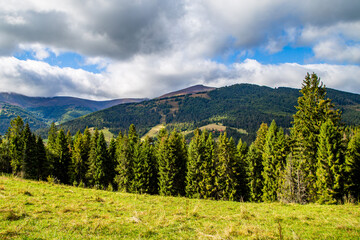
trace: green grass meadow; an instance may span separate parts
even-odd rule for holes
[[[44,182],[30,181],[7,176],[0,176],[0,239],[360,239],[360,206],[355,204],[335,205],[303,205],[272,203],[247,203],[201,200],[178,197],[170,197],[130,194],[72,187],[63,185],[56,185]]]

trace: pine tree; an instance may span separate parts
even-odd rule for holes
[[[250,197],[249,192],[248,184],[247,169],[247,156],[248,148],[246,142],[244,142],[240,139],[237,146],[237,150],[238,168],[237,173],[238,171],[238,195],[240,196],[240,200],[244,201],[248,201]]]
[[[90,186],[94,186],[95,184],[95,180],[93,175],[93,171],[91,169],[92,167],[93,169],[96,164],[96,159],[97,155],[96,154],[97,144],[99,136],[99,132],[97,128],[96,128],[91,138],[90,142],[90,146],[88,162],[88,170],[86,175],[87,179],[88,182]]]
[[[204,172],[202,170],[202,164],[204,163],[205,153],[206,136],[202,137],[200,130],[196,129],[194,132],[194,136],[191,141],[189,145],[188,154],[187,171],[186,182],[186,196],[192,198],[201,198],[200,182],[202,181]]]
[[[71,171],[71,182],[75,185],[82,183],[82,185],[86,185],[87,181],[86,174],[88,170],[88,152],[86,151],[84,142],[85,140],[85,135],[82,135],[80,131],[79,130],[75,136],[75,138],[74,145],[72,154]]]
[[[320,129],[319,140],[319,144],[317,158],[318,159],[316,176],[317,176],[316,186],[317,188],[317,198],[319,203],[327,203],[332,204],[337,202],[341,200],[344,195],[344,173],[345,167],[344,162],[344,158],[341,140],[341,135],[338,128],[334,124],[329,118],[325,123],[323,123]]]
[[[50,128],[48,132],[48,140],[46,146],[48,159],[49,167],[49,176],[51,175],[55,175],[55,171],[56,171],[55,166],[58,162],[59,160],[57,154],[57,146],[56,142],[58,135],[58,130],[54,122],[52,122]]]
[[[113,137],[110,141],[108,149],[108,153],[109,161],[106,170],[106,176],[107,180],[111,185],[111,186],[114,190],[114,181],[116,174],[115,167],[116,169],[116,150],[117,144],[115,139]]]
[[[0,149],[0,172],[5,173],[10,173],[12,172],[11,165],[11,158],[9,146],[9,140],[6,138],[1,138]]]
[[[268,125],[263,122],[257,132],[257,136],[254,142],[250,146],[247,156],[247,168],[248,180],[250,195],[250,200],[254,202],[258,202],[262,200],[263,178],[262,174],[263,170],[263,157],[264,147],[266,140],[266,135],[268,131]]]
[[[348,144],[346,158],[346,175],[348,175],[347,185],[347,189],[351,197],[355,198],[358,202],[360,199],[360,130],[357,130],[351,138]]]
[[[26,123],[25,127],[22,133],[23,137],[22,135],[24,146],[24,151],[22,163],[22,173],[24,178],[33,179],[39,180],[38,171],[37,169],[39,164],[38,162],[37,151],[36,138],[31,131],[28,123]]]
[[[219,139],[218,148],[218,163],[216,167],[217,176],[215,180],[217,189],[217,198],[221,200],[228,200],[233,201],[239,199],[239,193],[237,192],[238,186],[238,175],[237,171],[238,167],[238,163],[235,144],[232,138],[229,140],[227,137],[226,131],[225,133],[220,135]]]
[[[262,197],[263,201],[276,201],[278,198],[278,193],[280,192],[281,180],[281,175],[284,169],[287,154],[286,150],[286,146],[284,134],[282,129],[277,127],[276,122],[273,120],[269,128],[268,132],[266,136],[266,140],[264,148],[263,159],[263,164],[264,168],[262,174],[264,179],[263,184],[263,195]]]
[[[133,170],[134,177],[133,184],[133,191],[140,193],[155,193],[157,186],[155,178],[156,178],[155,165],[155,160],[151,144],[151,140],[148,136],[143,143],[139,141],[135,147],[134,155]]]
[[[202,178],[199,184],[200,192],[200,197],[207,199],[216,199],[216,168],[218,161],[217,155],[216,144],[213,138],[211,133],[208,134],[205,130],[200,137],[205,141],[204,152],[204,158],[202,162],[200,170],[201,172]]]
[[[49,176],[50,172],[50,166],[47,155],[45,146],[41,136],[38,136],[36,140],[36,149],[37,155],[36,153],[38,165],[37,168],[37,175],[36,179],[45,180],[46,180],[47,176]]]
[[[133,169],[135,150],[136,146],[139,142],[139,138],[134,125],[132,124],[129,128],[129,132],[127,136],[122,136],[118,141],[117,161],[117,165],[116,170],[117,174],[115,178],[118,185],[119,190],[127,192],[134,192],[133,186],[134,176]],[[121,134],[120,132],[119,138]]]
[[[293,126],[291,130],[291,136],[293,145],[292,150],[293,159],[296,163],[295,166],[300,169],[305,174],[300,178],[304,179],[306,186],[306,201],[315,201],[316,197],[316,183],[317,159],[316,155],[318,151],[318,137],[322,123],[329,119],[337,126],[340,120],[340,114],[334,107],[330,99],[326,99],[326,90],[315,73],[311,74],[308,73],[303,82],[301,92],[302,96],[298,98],[298,106],[295,107],[298,110],[294,116]]]
[[[67,139],[63,129],[60,129],[60,130],[57,136],[56,143],[56,155],[54,165],[54,177],[56,177],[61,183],[68,184],[70,180],[69,176],[69,172],[71,159],[70,150],[69,148]]]
[[[167,137],[163,137],[160,142],[159,146],[158,155],[159,177],[159,191],[160,195],[172,195],[170,196],[185,195],[186,160],[187,161],[186,145],[185,140],[182,135],[175,130]]]
[[[10,123],[11,127],[8,130],[8,131],[6,135],[8,140],[9,140],[9,146],[11,161],[11,165],[13,173],[13,174],[17,175],[21,173],[24,145],[23,141],[22,134],[24,127],[24,123],[21,117],[18,116],[17,118],[13,119]]]
[[[107,174],[109,171],[109,160],[107,146],[104,136],[103,132],[100,132],[98,137],[96,143],[93,155],[93,160],[90,164],[88,172],[91,177],[91,181],[92,185],[99,189],[106,189],[106,188],[110,183],[111,185],[111,180]]]

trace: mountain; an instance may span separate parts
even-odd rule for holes
[[[216,89],[213,87],[209,87],[202,85],[194,85],[196,86],[191,86],[191,87],[176,91],[165,94],[159,97],[158,98],[158,99],[171,97],[185,95],[190,94],[203,92],[207,92]]]
[[[231,86],[219,88],[210,91],[177,96],[176,94],[166,98],[163,97],[139,103],[131,103],[114,106],[70,121],[63,124],[62,127],[74,133],[78,130],[82,130],[86,127],[108,128],[112,133],[116,134],[120,131],[126,131],[130,124],[134,123],[140,135],[143,135],[154,127],[164,123],[169,130],[173,128],[189,133],[197,127],[213,129],[215,135],[225,130],[236,139],[240,137],[247,141],[253,140],[259,127],[262,122],[270,123],[274,118],[278,125],[286,129],[291,126],[292,116],[296,111],[297,100],[300,94],[298,89],[286,88],[273,88],[248,84],[239,84]],[[331,89],[327,89],[327,95],[343,113],[343,120],[346,124],[355,125],[360,124],[360,95],[338,91]]]
[[[115,105],[133,102],[139,102],[146,99],[127,98],[125,99],[118,99],[106,101],[96,101],[70,97],[31,97],[13,93],[0,93],[0,105],[2,109],[0,113],[0,134],[4,134],[4,128],[8,128],[10,120],[18,115],[24,118],[25,122],[28,121],[32,129],[37,130],[35,129],[46,127],[49,123],[54,122],[62,123],[87,114],[114,106]]]

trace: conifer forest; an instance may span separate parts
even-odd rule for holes
[[[78,131],[75,136],[52,124],[45,144],[41,137],[35,135],[27,124],[19,117],[12,120],[6,134],[1,138],[0,151],[0,172],[14,175],[28,179],[41,180],[83,187],[143,194],[157,194],[165,196],[185,196],[189,198],[235,201],[268,202],[338,204],[350,201],[358,202],[360,198],[360,128],[344,125],[341,120],[341,113],[326,95],[326,89],[317,74],[306,74],[290,128],[285,130],[278,126],[274,119],[270,124],[264,123],[259,126],[255,140],[249,145],[240,139],[238,143],[225,132],[218,137],[213,136],[209,131],[196,129],[191,140],[187,142],[183,135],[176,130],[170,132],[164,128],[155,138],[146,137],[142,141],[133,123],[126,132],[120,132],[117,137],[106,143],[103,131],[86,129],[84,132]]]

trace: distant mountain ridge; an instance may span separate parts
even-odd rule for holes
[[[52,97],[31,97],[15,93],[8,93],[4,92],[0,94],[0,102],[4,102],[9,104],[18,106],[24,108],[48,107],[49,106],[77,106],[86,107],[95,111],[103,109],[116,105],[126,103],[137,102],[142,101],[147,99],[133,98],[128,98],[109,100],[101,101],[91,100],[73,97],[60,96]]]
[[[184,89],[172,92],[165,94],[157,98],[158,99],[170,97],[172,97],[184,95],[196,93],[202,92],[206,92],[211,91],[217,88],[211,87],[210,87],[202,85],[196,85]]]
[[[9,126],[10,121],[18,115],[22,117],[26,123],[28,121],[32,129],[44,128],[52,122],[62,123],[90,113],[111,107],[119,104],[140,102],[148,99],[133,98],[115,99],[116,100],[98,101],[90,100],[72,97],[31,97],[15,93],[10,93],[4,92],[0,94],[0,134],[4,134]]]

